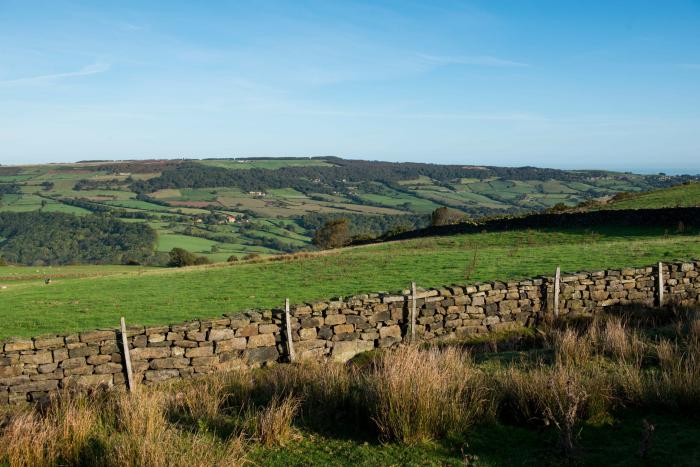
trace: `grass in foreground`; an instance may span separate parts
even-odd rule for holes
[[[282,365],[260,370],[227,373],[174,384],[142,388],[134,393],[116,392],[88,397],[65,395],[40,408],[13,408],[0,424],[0,464],[17,465],[445,465],[557,465],[570,463],[588,465],[696,465],[700,460],[700,428],[694,418],[700,411],[700,321],[694,311],[659,314],[644,310],[652,319],[602,317],[592,322],[577,321],[543,329],[541,348],[520,352],[520,359],[484,358],[477,364],[470,354],[456,347],[400,348],[347,364],[317,363]]]
[[[337,250],[317,255],[303,255],[280,261],[268,261],[190,268],[186,270],[152,270],[136,269],[134,274],[99,277],[57,279],[47,286],[40,280],[0,282],[0,308],[0,338],[16,335],[23,336],[116,326],[121,315],[131,324],[161,324],[242,311],[246,309],[280,307],[287,296],[294,303],[369,292],[402,290],[414,279],[419,286],[427,287],[484,280],[505,280],[553,273],[557,265],[568,271],[653,264],[658,261],[700,257],[700,237],[695,232],[669,233],[660,229],[621,229],[607,228],[594,232],[581,229],[486,233],[426,238]]]

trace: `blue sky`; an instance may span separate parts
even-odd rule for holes
[[[696,0],[634,1],[597,0],[383,1],[218,1],[149,1],[89,2],[0,0],[0,164],[14,163],[157,157],[336,156],[368,159],[575,168],[606,168],[641,171],[700,171],[700,2]]]

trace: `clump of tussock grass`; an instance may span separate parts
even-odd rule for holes
[[[53,465],[57,463],[75,464],[90,456],[90,444],[101,420],[92,403],[85,396],[62,393],[53,397],[44,411],[36,410],[24,410],[9,418],[4,429],[0,433],[0,460],[5,459],[9,465]]]
[[[300,406],[300,399],[290,396],[282,398],[275,397],[265,406],[254,411],[252,415],[249,415],[247,424],[249,432],[253,435],[255,440],[265,447],[278,446],[283,446],[292,438],[294,431],[292,427],[292,421],[297,414]]]
[[[414,347],[405,347],[393,352],[387,353],[377,361],[366,378],[369,402],[372,407],[374,420],[384,438],[410,444],[431,440],[455,431],[464,431],[474,423],[477,417],[487,411],[488,401],[488,392],[482,372],[474,367],[469,355],[455,349],[448,349],[441,351],[436,349],[420,350]]]

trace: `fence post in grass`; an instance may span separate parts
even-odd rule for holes
[[[289,359],[292,363],[295,359],[295,354],[293,346],[292,332],[290,314],[290,305],[288,297],[285,301],[285,315],[286,333]]]
[[[416,323],[416,314],[417,310],[416,301],[417,303],[416,283],[412,281],[411,286],[411,322],[410,326],[411,334],[410,341],[412,344],[415,342],[415,338],[416,332],[415,333]]]
[[[558,318],[559,312],[559,306],[560,284],[561,273],[559,265],[557,266],[555,274],[554,285],[553,309],[554,319]]]
[[[662,307],[664,303],[664,283],[663,270],[663,266],[662,262],[658,262],[658,301],[659,307]]]
[[[125,318],[121,317],[120,323],[121,327],[121,333],[124,359],[127,377],[128,387],[129,391],[133,391],[134,389],[132,370],[132,367],[128,342],[125,322]]]

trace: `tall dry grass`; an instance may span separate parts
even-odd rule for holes
[[[368,363],[357,365],[313,362],[278,366],[263,370],[231,372],[175,384],[142,389],[133,393],[117,392],[89,397],[72,394],[57,395],[46,407],[19,409],[0,425],[0,464],[17,465],[233,465],[242,463],[250,446],[281,446],[308,430],[330,433],[337,428],[349,427],[375,433],[384,440],[413,444],[464,433],[475,424],[494,419],[524,425],[538,424],[556,431],[561,451],[568,456],[576,451],[578,436],[586,421],[610,419],[615,410],[626,407],[650,409],[657,407],[700,414],[700,320],[690,312],[656,330],[641,329],[620,318],[596,319],[586,326],[548,328],[545,349],[507,363],[476,364],[469,354],[454,347],[424,349],[408,346],[377,355]]]
[[[255,440],[266,447],[277,446],[283,446],[291,439],[293,434],[292,421],[297,414],[300,406],[300,399],[290,396],[282,398],[275,397],[264,407],[254,411],[252,415],[248,417],[248,424],[249,432],[253,435]]]
[[[454,348],[443,350],[434,349],[420,350],[415,347],[405,347],[394,352],[388,353],[376,363],[366,378],[369,402],[373,409],[373,418],[384,438],[411,444],[441,437],[453,431],[464,431],[474,423],[479,415],[485,414],[488,407],[488,391],[483,373],[474,366],[469,355]]]
[[[54,465],[58,463],[75,464],[86,458],[91,457],[90,444],[99,428],[100,418],[92,403],[84,396],[76,396],[64,393],[53,398],[51,403],[42,414],[40,410],[23,410],[10,418],[0,436],[0,460],[5,459],[9,465],[25,466],[40,465]]]

